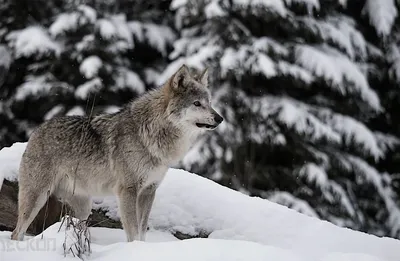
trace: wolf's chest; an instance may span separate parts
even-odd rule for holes
[[[139,178],[142,182],[141,187],[144,188],[152,185],[156,185],[158,186],[164,178],[166,173],[168,169],[168,167],[164,166],[160,166],[156,167],[153,167],[155,168],[149,170],[147,173],[143,173]]]
[[[192,135],[188,135],[179,139],[178,139],[174,145],[174,147],[169,154],[169,158],[170,164],[176,164],[181,160],[182,160],[185,155],[193,145],[196,139],[196,136]]]

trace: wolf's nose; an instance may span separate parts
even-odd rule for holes
[[[216,114],[214,117],[215,123],[216,121],[219,125],[223,120],[223,119],[220,115]]]

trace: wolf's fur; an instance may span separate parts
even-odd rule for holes
[[[206,129],[214,129],[223,119],[211,108],[207,69],[197,78],[190,75],[187,67],[183,65],[167,82],[164,86],[149,92],[133,101],[118,113],[98,116],[90,118],[75,116],[55,118],[44,123],[32,133],[22,159],[19,172],[19,213],[17,226],[12,235],[12,239],[21,240],[28,227],[46,201],[49,194],[53,194],[67,202],[73,209],[76,217],[82,220],[88,219],[91,209],[91,196],[98,195],[116,194],[118,198],[122,224],[126,233],[128,241],[144,240],[149,215],[156,189],[164,177],[168,167],[181,159],[199,135]]]

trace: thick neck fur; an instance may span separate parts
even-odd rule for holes
[[[137,133],[144,146],[149,149],[152,155],[164,157],[172,152],[176,146],[176,144],[183,135],[182,131],[176,126],[173,123],[168,117],[167,109],[168,99],[164,90],[165,86],[161,88],[154,90],[135,100],[129,105],[129,111],[133,120],[137,125]],[[160,154],[166,154],[164,155],[158,155]]]
[[[174,163],[180,160],[191,146],[198,134],[186,130],[169,119],[167,107],[170,98],[169,85],[167,84],[162,87],[149,92],[129,103],[124,109],[117,113],[112,115],[99,115],[92,120],[92,126],[102,132],[105,136],[112,137],[111,132],[116,132],[121,133],[127,141],[132,140],[140,142],[141,146],[147,150],[149,154],[162,162],[169,164]]]

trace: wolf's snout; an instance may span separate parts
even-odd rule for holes
[[[219,115],[219,114],[215,114],[214,117],[215,122],[219,124],[222,123],[223,119],[224,118]]]

